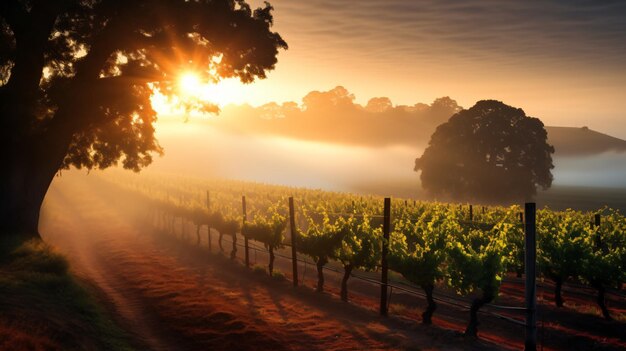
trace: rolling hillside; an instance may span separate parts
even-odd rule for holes
[[[561,156],[581,156],[597,154],[610,151],[618,152],[622,152],[626,151],[626,141],[621,139],[610,136],[584,127],[580,128],[568,127],[553,127],[545,126],[548,134],[549,143],[554,146],[556,155]]]

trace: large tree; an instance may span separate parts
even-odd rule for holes
[[[415,160],[415,171],[421,171],[422,187],[432,195],[466,201],[477,201],[491,203],[500,203],[529,200],[536,194],[536,187],[549,188],[553,179],[551,172],[553,147],[547,143],[547,134],[542,123],[539,119],[527,116],[522,109],[512,107],[495,100],[478,101],[472,108],[457,113],[437,128],[421,158]]]
[[[270,4],[254,10],[243,0],[3,0],[0,4],[0,141],[0,235],[38,236],[38,223],[40,207],[51,181],[60,168],[105,168],[121,162],[124,168],[138,170],[152,162],[151,153],[160,153],[161,149],[154,137],[155,111],[151,108],[150,98],[155,88],[167,95],[173,93],[177,77],[182,69],[193,70],[206,80],[217,80],[227,77],[237,77],[245,83],[264,76],[276,65],[278,49],[288,47],[279,34],[271,31],[273,21]]]

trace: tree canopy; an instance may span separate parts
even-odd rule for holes
[[[150,98],[155,88],[167,95],[174,92],[177,77],[182,70],[192,70],[206,81],[237,76],[243,83],[266,77],[266,72],[276,66],[278,49],[286,49],[287,45],[280,35],[270,30],[273,23],[272,8],[269,4],[254,10],[243,0],[7,0],[0,3],[0,161],[7,171],[3,171],[0,180],[2,223],[12,222],[8,230],[19,230],[28,223],[29,231],[38,218],[39,206],[55,173],[62,167],[106,168],[121,161],[124,168],[138,170],[152,162],[152,154],[162,152],[154,136],[155,111],[151,107]]]
[[[226,105],[220,114],[225,118],[211,119],[211,125],[225,130],[243,133],[275,135],[299,139],[371,147],[378,147],[402,145],[415,146],[425,145],[437,126],[446,121],[455,113],[462,110],[456,101],[448,97],[437,98],[431,104],[419,103],[411,105],[394,105],[389,97],[374,97],[364,106],[355,101],[355,95],[341,85],[327,91],[311,91],[304,96],[300,104],[292,101],[282,103],[270,102],[257,107],[246,105]]]
[[[478,102],[471,108],[457,113],[437,128],[422,156],[415,161],[415,171],[421,171],[422,188],[434,196],[440,196],[466,201],[474,200],[489,203],[528,200],[536,194],[537,186],[545,189],[551,186],[553,178],[551,172],[553,147],[547,143],[547,134],[542,123],[538,118],[528,117],[522,109],[512,107],[496,100],[484,100]]]

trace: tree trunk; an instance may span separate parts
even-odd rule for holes
[[[273,249],[274,250],[273,246],[269,246],[268,251],[269,249],[269,264],[268,268],[269,272],[269,274],[271,277],[273,273],[274,261],[275,257],[274,253]]]
[[[34,193],[27,190],[30,186],[26,184],[20,184],[14,188],[4,183],[0,192],[0,196],[2,203],[0,211],[0,235],[4,237],[18,237],[25,240],[33,238],[40,238],[38,227],[40,211],[43,200],[43,195]],[[30,182],[25,179],[24,183]]]
[[[50,185],[62,164],[74,134],[73,126],[66,122],[70,119],[58,110],[55,116],[55,123],[48,124],[46,128],[34,128],[39,117],[32,115],[38,97],[27,90],[22,90],[16,85],[21,83],[23,89],[28,83],[28,79],[18,77],[17,65],[28,67],[34,72],[39,72],[31,76],[34,86],[38,86],[40,72],[32,62],[15,62],[16,67],[8,84],[0,95],[0,163],[2,167],[0,174],[0,239],[13,237],[22,240],[34,238],[41,239],[39,232],[39,220],[42,203]]]
[[[230,256],[230,258],[234,260],[236,258],[237,248],[237,238],[236,233],[233,232],[232,235],[232,250]]]
[[[557,307],[563,307],[564,302],[561,294],[563,281],[561,278],[557,278],[553,281],[555,281],[555,289],[554,293],[555,303]]]
[[[597,290],[598,293],[597,298],[597,303],[600,308],[605,319],[610,321],[612,318],[609,313],[609,311],[606,305],[605,300],[605,287],[600,283],[595,283],[594,286]]]
[[[200,224],[197,224],[196,226],[197,242],[197,246],[200,246],[201,239],[200,234]]]
[[[344,266],[344,273],[341,284],[341,300],[345,302],[349,301],[348,300],[348,296],[347,283],[353,269],[353,266],[350,264]]]
[[[426,309],[422,314],[422,323],[428,325],[432,324],[432,316],[437,307],[437,305],[433,297],[434,285],[427,285],[423,287],[424,292],[425,290],[428,305]]]
[[[221,252],[225,251],[224,250],[222,245],[222,241],[223,235],[220,231],[218,239],[218,245],[220,249]]]
[[[470,321],[466,329],[465,334],[467,336],[473,337],[477,337],[478,328],[477,328],[479,324],[477,315],[480,308],[486,304],[492,301],[494,297],[490,294],[483,292],[482,296],[473,300],[470,311]]]
[[[316,291],[321,293],[323,290],[324,282],[323,267],[327,261],[322,259],[318,259],[316,263],[317,271],[318,275],[318,279]]]
[[[3,150],[3,152],[13,154],[7,157],[0,156],[0,161],[3,165],[3,169],[0,173],[0,238],[7,238],[12,237],[21,240],[26,240],[34,238],[41,239],[38,228],[41,207],[46,193],[58,169],[60,162],[54,164],[47,160],[41,160],[42,155],[38,154],[34,155],[14,145],[15,149]]]
[[[28,67],[34,72],[39,72],[31,76],[34,85],[24,90],[15,86],[19,82],[24,83],[28,79],[18,78],[17,67],[11,75],[8,93],[0,96],[0,163],[4,169],[0,173],[0,238],[14,237],[23,240],[33,238],[41,239],[39,232],[39,220],[41,207],[50,185],[63,163],[75,133],[86,128],[91,122],[75,118],[73,108],[68,106],[59,106],[52,121],[38,121],[40,117],[32,115],[38,94],[33,94],[30,89],[39,85],[41,69],[31,69],[39,64],[16,62],[16,66]]]

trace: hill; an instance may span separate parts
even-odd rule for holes
[[[394,106],[388,105],[374,110],[371,103],[364,107],[353,102],[353,98],[340,86],[328,92],[311,92],[317,98],[305,97],[303,108],[294,103],[277,104],[271,103],[257,107],[246,105],[230,105],[224,108],[219,118],[211,119],[209,123],[223,130],[237,133],[271,135],[294,139],[354,146],[375,147],[404,146],[425,148],[437,126],[447,121],[449,117],[462,108],[455,101],[447,97],[437,99],[431,104],[417,104],[413,106]],[[626,141],[583,127],[570,127],[546,126],[549,143],[555,146],[556,151],[555,156],[589,156],[611,151],[616,152],[626,151]]]
[[[620,152],[626,151],[626,141],[615,137],[592,130],[586,127],[577,128],[571,127],[563,127],[545,126],[548,136],[549,143],[555,147],[556,155],[561,156],[584,156],[598,154],[609,151]]]

